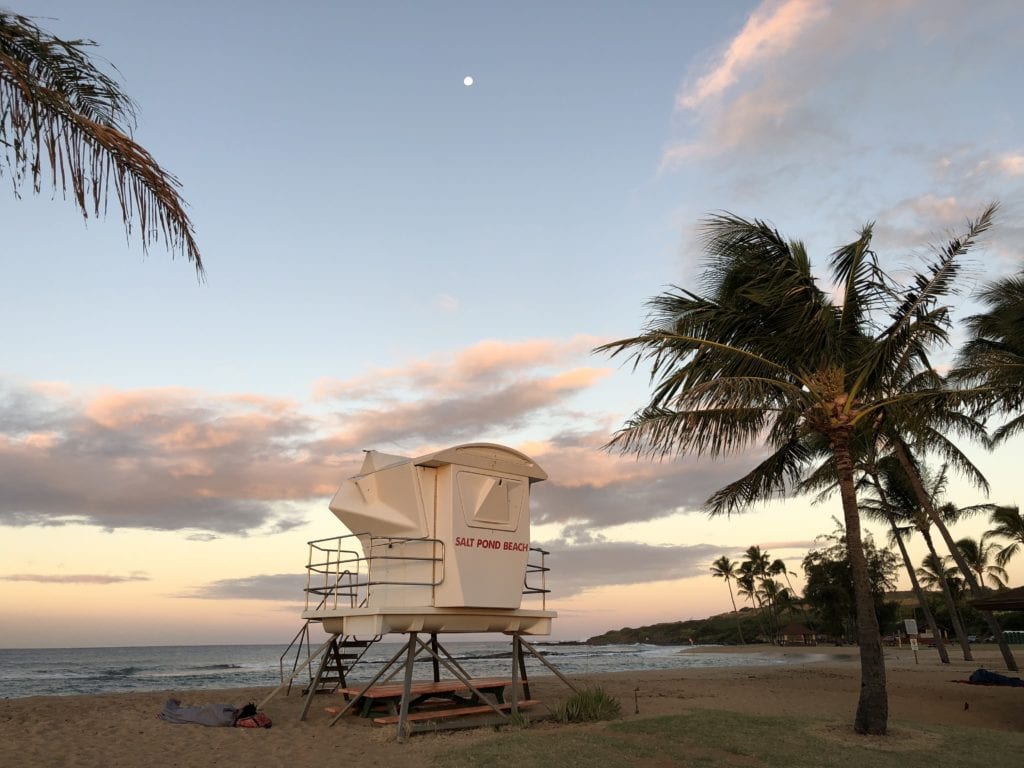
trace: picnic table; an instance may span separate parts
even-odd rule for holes
[[[485,703],[462,681],[455,679],[436,681],[413,681],[410,690],[409,709],[420,706],[432,699],[443,699],[460,706],[473,706]],[[397,715],[404,692],[404,684],[385,684],[372,686],[366,690],[356,687],[339,688],[338,692],[348,697],[356,697],[355,707],[363,717],[369,717],[374,709],[386,709],[390,715]],[[497,704],[504,704],[504,689],[513,682],[508,678],[482,678],[469,681],[481,694],[494,696]]]

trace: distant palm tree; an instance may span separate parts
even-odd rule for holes
[[[732,589],[732,581],[736,580],[739,575],[739,571],[737,563],[729,559],[726,555],[723,555],[712,563],[711,570],[712,577],[721,578],[726,582],[728,588],[739,635],[741,645],[745,645],[741,624]]]
[[[889,412],[911,412],[949,396],[936,386],[919,384],[919,375],[930,370],[928,352],[947,342],[948,307],[940,302],[953,291],[963,255],[991,224],[996,206],[991,206],[959,237],[950,240],[921,272],[899,285],[883,272],[871,247],[872,225],[865,225],[857,239],[832,253],[830,282],[836,290],[827,294],[816,281],[803,243],[786,239],[766,223],[725,214],[710,217],[702,228],[708,262],[702,281],[704,296],[678,287],[651,300],[652,318],[641,335],[604,345],[600,351],[629,354],[635,365],[650,362],[653,391],[648,405],[635,413],[608,445],[622,452],[658,457],[676,454],[723,455],[766,442],[769,456],[747,474],[714,494],[708,502],[712,514],[739,512],[752,503],[786,493],[823,451],[835,461],[854,588],[862,680],[854,728],[858,733],[885,734],[888,717],[884,656],[863,545],[854,473],[853,436],[857,429]]]
[[[974,599],[985,596],[984,586],[976,579],[974,572],[965,559],[952,536],[946,522],[953,522],[958,519],[961,511],[951,505],[945,505],[942,510],[934,501],[923,483],[921,465],[912,455],[907,444],[900,439],[891,440],[894,452],[904,469],[906,475],[910,482],[917,500],[927,517],[935,526],[960,570],[960,574]],[[999,623],[991,611],[982,609],[981,614],[998,646],[1007,668],[1012,671],[1018,671],[1017,663]],[[978,484],[987,489],[987,483],[975,468],[972,479]],[[973,399],[973,394],[960,392],[965,399]],[[987,505],[978,505],[969,509],[978,511]],[[970,472],[970,467],[960,466]]]
[[[84,217],[104,215],[112,196],[120,208],[125,227],[130,234],[136,221],[144,250],[158,239],[189,258],[201,279],[204,267],[179,190],[179,182],[157,164],[150,154],[130,137],[135,125],[135,105],[114,80],[98,68],[85,52],[94,42],[83,40],[62,40],[41,29],[32,19],[0,9],[0,175],[7,166],[16,195],[26,182],[38,194],[45,178],[66,196],[69,191]]]
[[[988,535],[997,536],[1011,540],[1008,544],[1003,546],[996,559],[998,565],[1005,567],[1024,547],[1024,519],[1018,507],[1012,506],[998,506],[993,511],[990,518],[990,522],[993,527],[987,532]]]
[[[941,556],[934,552],[926,555],[916,572],[924,588],[937,588],[941,590],[948,590],[955,597],[963,593],[963,581],[960,577],[958,568],[949,556]]]
[[[1000,565],[992,562],[993,555],[1000,550],[999,544],[990,540],[990,533],[983,533],[979,539],[968,537],[961,538],[957,542],[957,546],[977,576],[979,582],[983,584],[987,582],[993,589],[1000,590],[1006,588],[1008,576],[1006,569]]]
[[[925,618],[926,623],[933,637],[937,638],[941,636],[936,620],[919,581],[904,540],[916,528],[914,524],[906,524],[906,520],[894,506],[886,489],[889,484],[903,472],[899,464],[892,456],[877,457],[876,446],[872,446],[862,453],[859,467],[864,474],[862,482],[868,492],[878,497],[865,499],[861,504],[865,515],[885,522],[889,527],[889,541],[897,545],[914,594]],[[935,647],[942,663],[949,664],[950,660],[944,642],[935,642]],[[897,492],[897,496],[904,495]]]
[[[884,463],[885,485],[891,510],[897,521],[910,524],[922,535],[928,550],[927,562],[933,565],[944,563],[947,558],[939,555],[932,534],[933,520],[921,505],[913,488],[913,482],[898,461],[891,460]],[[973,661],[973,654],[956,601],[956,588],[964,583],[954,564],[948,575],[944,570],[933,571],[934,579],[922,578],[920,569],[916,572],[925,588],[936,586],[942,593],[953,630],[961,649],[964,660]],[[955,505],[939,503],[948,483],[947,465],[943,465],[937,473],[932,473],[922,465],[917,468],[917,478],[926,490],[927,497],[937,510],[940,523],[947,526],[960,519],[960,511]]]
[[[744,553],[745,562],[749,564],[749,568],[756,578],[763,579],[768,576],[771,563],[770,555],[762,550],[759,545],[751,545]]]

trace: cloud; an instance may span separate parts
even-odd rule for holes
[[[249,393],[222,395],[181,388],[123,390],[77,393],[64,386],[18,386],[0,381],[0,524],[18,526],[84,523],[111,529],[126,527],[189,531],[191,536],[240,535],[280,532],[302,523],[308,502],[331,497],[341,480],[357,472],[363,448],[389,448],[400,443],[402,452],[412,456],[459,442],[484,441],[508,443],[517,430],[576,417],[567,405],[581,393],[597,385],[610,371],[581,364],[597,339],[581,336],[566,340],[483,341],[445,357],[415,361],[345,381],[318,381],[313,401],[301,402]]]
[[[712,459],[689,458],[656,462],[606,452],[600,449],[610,434],[604,430],[585,433],[571,432],[558,434],[548,441],[523,444],[524,451],[549,473],[550,480],[535,486],[531,496],[532,519],[538,524],[553,523],[573,524],[581,536],[584,529],[598,531],[607,526],[653,520],[682,512],[703,512],[705,502],[715,491],[748,471],[760,455],[756,450],[741,456]]]
[[[986,5],[984,12],[954,0],[766,0],[756,7],[736,34],[695,68],[695,75],[686,79],[675,97],[676,129],[663,151],[659,168],[663,171],[714,158],[750,173],[751,165],[768,167],[786,170],[789,185],[801,169],[812,171],[816,180],[835,167],[845,168],[852,156],[863,166],[866,154],[927,143],[960,127],[958,121],[946,120],[948,91],[937,91],[944,79],[983,81],[994,66],[987,49],[1013,45],[1012,3]],[[1018,167],[1010,156],[1004,172],[1014,172]],[[944,120],[945,131],[935,131],[936,119]]]
[[[751,14],[742,30],[729,44],[708,72],[683,90],[677,98],[677,107],[681,109],[697,109],[710,100],[720,96],[737,82],[741,76],[766,62],[784,55],[798,42],[804,33],[828,14],[827,4],[821,0],[770,0],[763,3]]]
[[[262,574],[245,577],[218,580],[175,595],[180,598],[220,600],[270,600],[294,603],[302,602],[306,585],[306,578],[304,574],[286,573],[284,574]]]
[[[83,584],[104,585],[144,581],[150,581],[150,577],[142,573],[134,573],[127,576],[92,574],[22,574],[0,575],[0,580],[16,582],[50,583],[65,584]]]
[[[597,541],[603,527],[658,519],[683,512],[700,512],[709,495],[747,470],[758,455],[651,462],[602,450],[622,415],[579,410],[574,400],[603,381],[609,370],[583,365],[597,339],[579,336],[568,340],[484,341],[445,357],[421,359],[346,380],[317,382],[315,398],[307,403],[246,393],[222,395],[177,388],[79,393],[55,387],[0,387],[0,524],[15,526],[86,524],[110,529],[133,528],[183,531],[190,540],[205,541],[228,535],[268,535],[302,524],[312,504],[324,507],[340,482],[358,472],[364,447],[413,456],[462,442],[498,442],[523,450],[545,468],[551,479],[533,487],[533,521],[572,527],[575,542]]]
[[[0,504],[0,522],[12,525],[55,525],[81,521],[109,528],[127,527],[243,533],[291,526],[301,517],[289,503],[330,489],[328,468],[314,458],[302,454],[301,445],[309,442],[313,423],[287,401],[249,396],[214,396],[186,390],[106,391],[89,398],[58,397],[44,390],[7,387],[0,389],[0,487],[5,488]],[[40,423],[46,432],[32,431]]]
[[[458,311],[460,304],[459,300],[456,298],[447,294],[442,294],[437,299],[437,306],[443,313],[450,314]]]
[[[971,173],[986,176],[994,174],[1012,178],[1024,176],[1024,154],[1013,152],[1008,152],[989,158],[979,160]],[[947,161],[950,165],[952,161]]]
[[[766,0],[751,14],[743,28],[710,63],[703,75],[683,86],[676,98],[676,110],[687,117],[688,137],[671,141],[664,151],[660,163],[661,170],[672,170],[694,159],[712,157],[739,148],[773,146],[816,131],[828,132],[816,114],[806,107],[808,93],[813,91],[810,79],[816,77],[816,70],[804,71],[794,65],[794,61],[802,61],[815,46],[807,37],[825,23],[832,11],[828,3],[818,0]]]
[[[916,256],[929,256],[931,246],[941,245],[952,237],[961,235],[965,231],[968,220],[977,218],[989,201],[966,201],[951,195],[926,194],[902,199],[881,214],[875,230],[876,243],[881,244],[887,250],[904,250]],[[972,250],[975,257],[995,241],[1006,242],[1008,234],[1015,237],[1018,228],[1005,224],[1005,215],[997,214],[996,225],[993,231],[982,237]],[[921,264],[917,260],[907,265],[919,270]]]
[[[1000,171],[1007,176],[1016,177],[1024,176],[1024,154],[1017,153],[1015,154],[1006,154],[997,159],[997,166]]]
[[[704,544],[684,546],[657,546],[639,543],[602,541],[584,544],[571,544],[563,540],[543,543],[542,547],[552,552],[545,563],[551,568],[551,584],[557,584],[557,597],[563,598],[603,586],[621,586],[657,581],[681,579],[708,574],[708,564],[721,553],[721,546]]]
[[[558,597],[565,597],[606,585],[626,585],[653,581],[678,579],[707,574],[709,562],[720,554],[722,548],[716,545],[658,546],[638,543],[598,541],[580,545],[561,539],[538,545],[553,552],[545,562],[552,570],[552,583],[557,582]],[[305,576],[292,574],[263,574],[215,581],[175,595],[180,598],[220,600],[270,600],[294,603],[302,601],[305,585]]]
[[[421,397],[427,392],[445,398],[455,394],[477,390],[481,387],[492,387],[500,383],[536,377],[538,371],[564,372],[567,361],[581,358],[603,340],[591,336],[579,335],[566,341],[539,339],[512,342],[493,340],[483,340],[451,355],[414,360],[395,368],[373,369],[366,374],[346,380],[321,379],[314,385],[313,396],[315,400],[381,400],[384,392],[394,399],[413,393]]]

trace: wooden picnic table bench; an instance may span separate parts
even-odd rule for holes
[[[410,708],[417,706],[428,700],[439,698],[466,705],[477,705],[483,703],[461,680],[451,679],[439,681],[413,681],[410,690]],[[367,718],[375,707],[386,707],[391,715],[397,715],[404,691],[404,684],[375,685],[364,691],[358,687],[348,687],[337,689],[342,695],[358,697],[355,706],[360,708],[360,714]],[[504,703],[504,689],[513,682],[508,678],[483,678],[471,680],[472,685],[482,694],[494,695],[498,704]]]
[[[490,706],[482,705],[422,711],[408,714],[406,719],[410,722],[431,721],[459,717],[490,714],[494,711]],[[395,724],[399,722],[399,715],[388,715],[374,718],[373,723],[381,725]],[[537,700],[522,700],[517,703],[517,707],[521,710],[533,707],[541,703]],[[501,703],[496,705],[501,711],[507,711],[511,709],[511,703]]]

